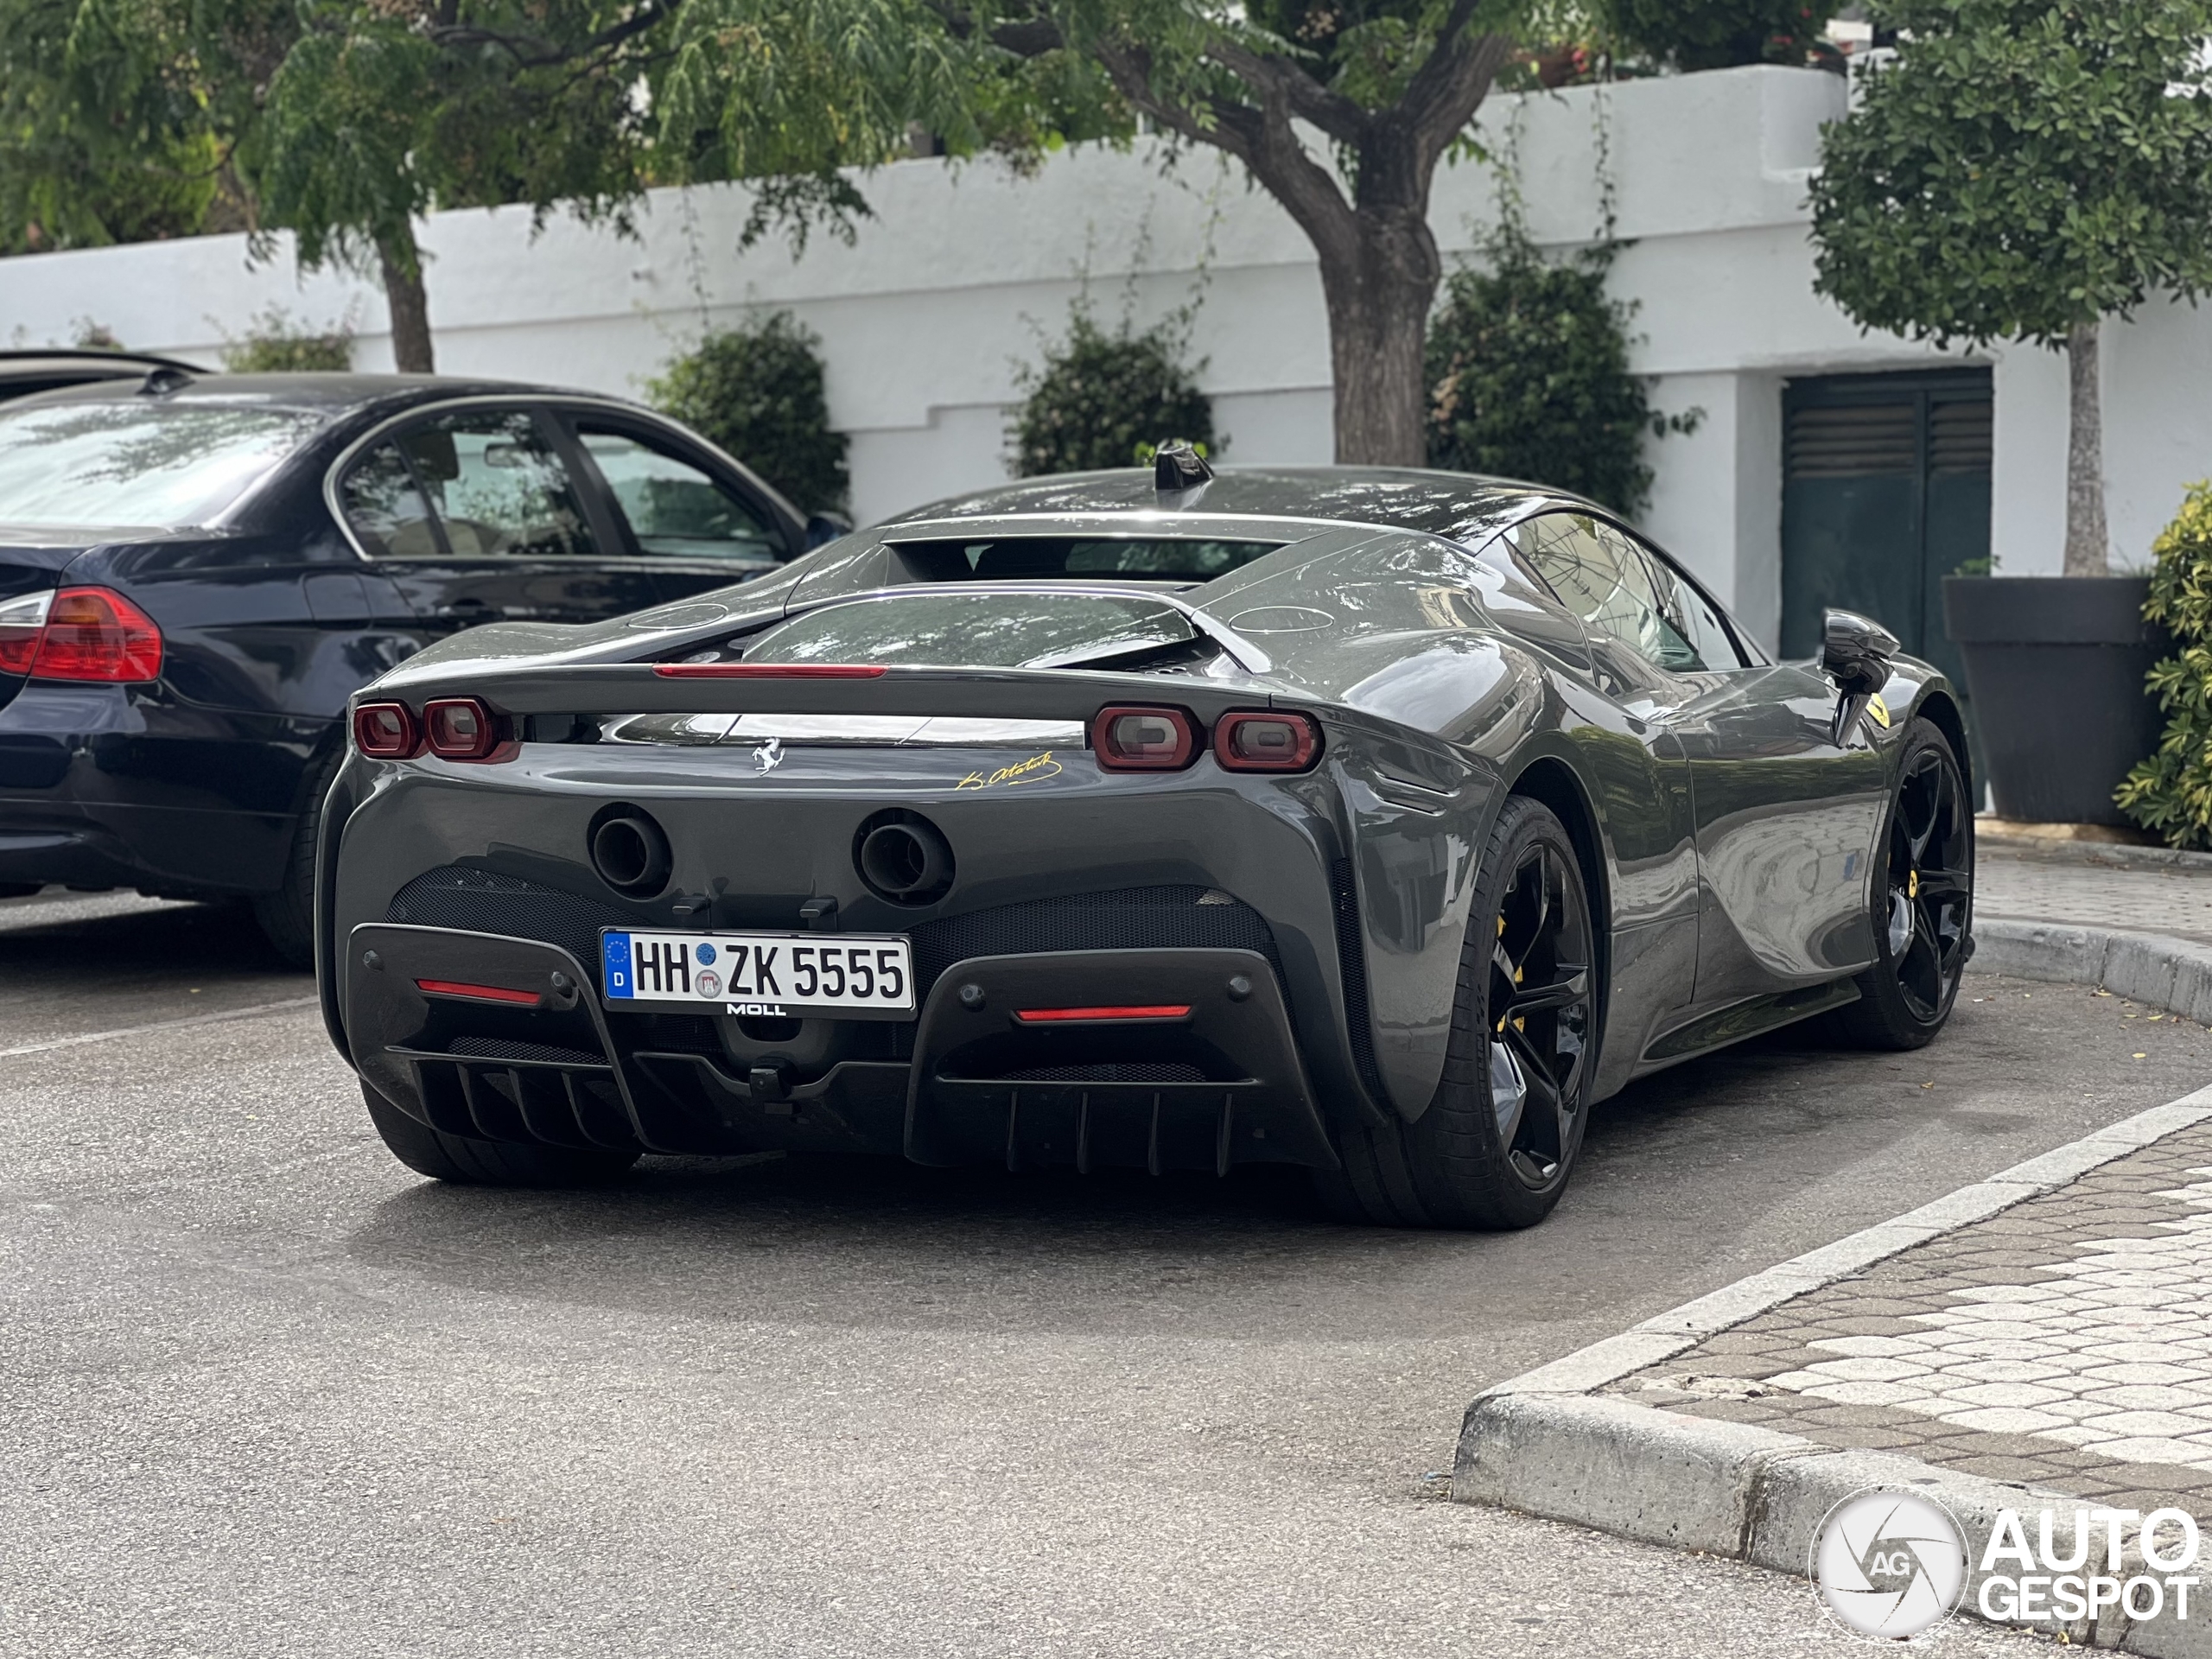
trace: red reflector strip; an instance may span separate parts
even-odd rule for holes
[[[676,663],[655,664],[654,671],[657,677],[677,678],[879,678],[887,671],[884,666],[825,664]]]
[[[537,1005],[543,1000],[539,993],[465,982],[418,979],[415,982],[418,989],[427,994],[453,996],[510,1004]]]
[[[1188,1017],[1192,1005],[1145,1005],[1141,1006],[1103,1007],[1018,1010],[1016,1017],[1021,1023],[1077,1022],[1143,1020],[1170,1020]]]

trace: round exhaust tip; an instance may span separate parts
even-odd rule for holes
[[[666,886],[673,864],[668,839],[659,825],[640,809],[620,806],[604,812],[595,819],[589,836],[589,849],[594,869],[610,887],[630,897],[654,897]]]
[[[950,888],[956,865],[950,844],[935,825],[915,812],[893,808],[872,816],[861,825],[855,842],[855,864],[864,883],[880,897],[905,906],[932,903]]]

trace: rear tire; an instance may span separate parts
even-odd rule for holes
[[[314,966],[314,929],[316,858],[324,803],[345,753],[342,745],[310,762],[302,808],[278,887],[272,893],[254,895],[251,901],[257,924],[277,954],[291,967],[308,969]]]
[[[1974,880],[1973,815],[1966,804],[1964,783],[1948,740],[1933,722],[1916,718],[1907,734],[1872,885],[1872,909],[1878,960],[1854,979],[1861,998],[1827,1016],[1827,1033],[1846,1046],[1899,1052],[1924,1046],[1942,1029],[1953,1008],[1968,953]]]
[[[1549,1214],[1567,1185],[1582,1141],[1596,1026],[1594,932],[1585,886],[1572,841],[1557,817],[1537,801],[1516,796],[1509,800],[1491,833],[1471,909],[1443,1076],[1427,1109],[1410,1125],[1395,1116],[1379,1128],[1360,1123],[1338,1135],[1342,1172],[1316,1172],[1316,1185],[1325,1203],[1340,1219],[1391,1226],[1501,1230],[1531,1227]]]
[[[372,1122],[389,1150],[403,1164],[423,1176],[457,1184],[557,1188],[602,1185],[620,1179],[641,1155],[636,1151],[591,1150],[494,1142],[446,1135],[426,1125],[388,1101],[365,1082],[362,1091]]]

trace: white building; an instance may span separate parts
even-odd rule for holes
[[[823,339],[833,420],[851,435],[855,511],[861,520],[1006,477],[1005,408],[1042,334],[1061,333],[1082,272],[1104,318],[1131,304],[1141,324],[1202,296],[1192,349],[1234,462],[1326,461],[1331,453],[1327,343],[1318,270],[1287,216],[1207,152],[1163,173],[1157,151],[1062,153],[1026,181],[990,162],[905,162],[864,182],[877,214],[849,247],[818,232],[798,261],[779,240],[735,251],[747,199],[735,187],[655,194],[634,242],[559,219],[534,238],[526,209],[445,213],[423,227],[440,370],[564,384],[631,395],[702,326],[758,306],[789,308]],[[1615,291],[1637,303],[1636,360],[1663,410],[1703,410],[1698,430],[1652,444],[1657,481],[1645,523],[1771,645],[1783,633],[1785,586],[1796,612],[1837,562],[1880,564],[1896,596],[1885,620],[1919,645],[1941,628],[1936,614],[1897,614],[1935,592],[1927,561],[1974,542],[1993,386],[1990,547],[2005,573],[2056,571],[2061,555],[2066,432],[2065,363],[2055,353],[2015,346],[1972,359],[1862,331],[1813,291],[1804,190],[1822,124],[1845,114],[1845,81],[1819,72],[1764,67],[1491,100],[1483,124],[1494,149],[1516,119],[1531,232],[1547,245],[1586,242],[1600,223],[1599,122],[1627,250],[1613,269]],[[93,321],[132,346],[209,359],[272,301],[316,324],[351,316],[362,369],[390,366],[381,296],[363,283],[325,272],[300,281],[287,258],[251,267],[242,238],[221,237],[0,261],[0,335],[16,344],[65,343]],[[2120,562],[2139,565],[2189,482],[2212,468],[2212,318],[2160,302],[2129,325],[2108,324],[2103,356],[2111,525]],[[1440,173],[1433,220],[1450,257],[1472,248],[1493,213],[1492,174],[1471,162]],[[1967,370],[1948,381],[1831,382],[1825,377]],[[1801,423],[1785,531],[1786,394]]]

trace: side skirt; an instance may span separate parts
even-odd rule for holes
[[[1755,998],[1709,1014],[1662,1035],[1648,1047],[1643,1058],[1645,1065],[1665,1064],[1737,1042],[1859,1001],[1861,994],[1853,980],[1847,978]]]

